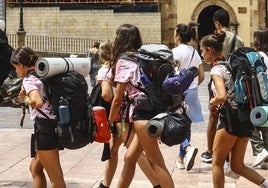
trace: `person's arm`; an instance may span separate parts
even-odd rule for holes
[[[113,123],[117,115],[120,110],[120,109],[123,99],[124,92],[126,88],[126,83],[119,83],[119,81],[116,85],[116,89],[114,97],[112,103],[110,112],[109,116],[108,121],[110,124],[114,124]]]
[[[198,68],[198,85],[199,85],[203,82],[205,77],[204,72],[203,64],[201,63]]]
[[[224,80],[222,77],[216,75],[212,75],[212,77],[214,84],[216,88],[216,93],[215,97],[212,98],[209,103],[213,106],[222,104],[226,101],[227,97],[227,96]]]
[[[102,91],[101,96],[104,101],[108,103],[111,103],[113,98],[113,91],[111,85],[109,81],[101,81],[101,85]]]
[[[38,90],[33,90],[28,94],[29,95],[25,97],[24,102],[33,107],[33,108],[37,108],[38,109],[42,107],[43,105],[43,100],[41,96],[40,95]]]

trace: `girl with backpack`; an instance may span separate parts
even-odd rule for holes
[[[210,64],[212,67],[210,74],[212,81],[211,87],[210,88],[214,96],[209,102],[211,108],[218,108],[220,115],[218,129],[215,136],[213,148],[212,161],[213,187],[216,188],[224,188],[224,169],[223,171],[224,161],[230,152],[230,166],[232,171],[244,177],[259,186],[264,188],[268,188],[268,181],[252,168],[247,167],[244,163],[244,159],[248,142],[252,131],[251,123],[240,123],[237,113],[237,105],[234,100],[234,84],[232,78],[232,74],[225,64],[220,64],[223,60],[222,52],[224,39],[226,34],[222,31],[219,31],[218,33],[206,36],[201,39],[200,44],[203,57],[206,63]],[[232,121],[228,121],[228,113],[231,112],[229,117]]]
[[[146,131],[146,123],[158,113],[155,111],[149,111],[145,112],[141,110],[135,110],[134,104],[131,104],[129,114],[130,122],[134,124],[135,134],[131,143],[124,156],[124,165],[116,188],[126,188],[130,185],[135,173],[135,169],[137,161],[141,153],[145,151],[146,156],[150,163],[154,171],[156,177],[159,183],[162,188],[174,188],[174,183],[170,174],[164,162],[164,159],[159,147],[157,138],[153,138],[148,135]],[[122,24],[116,31],[116,35],[113,48],[113,58],[111,66],[112,72],[112,81],[116,87],[116,91],[112,102],[110,114],[108,120],[111,125],[115,122],[116,117],[120,109],[122,102],[124,93],[127,89],[128,96],[130,100],[134,100],[137,96],[144,96],[145,94],[135,87],[136,83],[140,82],[140,73],[138,64],[135,62],[120,58],[123,53],[131,52],[135,52],[142,46],[142,41],[139,29],[135,26],[130,24]]]
[[[29,106],[30,112],[30,117],[34,122],[34,133],[31,138],[31,154],[32,160],[30,165],[30,169],[33,179],[33,188],[42,188],[47,187],[46,176],[44,172],[44,168],[45,169],[50,179],[51,184],[51,188],[66,188],[62,170],[59,157],[59,149],[60,149],[57,137],[55,130],[57,123],[55,114],[53,112],[52,107],[48,101],[45,93],[44,86],[40,80],[32,73],[35,69],[35,63],[38,57],[31,48],[27,47],[20,47],[16,50],[15,50],[11,57],[11,63],[15,68],[18,75],[23,78],[23,85],[19,94],[19,98],[23,101]],[[37,109],[41,110],[51,119],[46,119]],[[50,132],[46,131],[50,130]]]
[[[125,95],[121,109],[114,123],[115,130],[110,141],[110,146],[111,154],[110,159],[106,160],[105,166],[104,177],[103,181],[100,184],[98,188],[109,188],[115,173],[117,167],[118,161],[118,152],[119,148],[123,143],[128,148],[133,138],[134,134],[134,130],[131,124],[129,123],[127,115],[128,113],[129,101]],[[111,62],[112,48],[112,42],[108,41],[101,44],[99,50],[100,61],[104,65],[98,70],[97,78],[98,84],[101,84],[101,99],[98,101],[106,101],[101,104],[106,104],[105,108],[109,110],[107,112],[109,115],[110,106],[114,94],[112,85],[110,81],[111,75],[111,70],[109,67],[109,63]],[[155,188],[160,188],[155,177],[152,169],[144,153],[141,154],[138,160],[138,164],[153,186]]]

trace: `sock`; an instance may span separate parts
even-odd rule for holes
[[[161,188],[161,186],[159,185],[157,185],[152,188]]]
[[[104,187],[103,183],[101,183],[98,188],[110,188],[105,186]]]
[[[261,184],[262,187],[267,188],[268,188],[268,180],[263,180]]]

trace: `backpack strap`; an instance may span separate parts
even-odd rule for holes
[[[67,68],[66,73],[69,72],[70,65],[66,58],[61,58],[66,62]]]
[[[52,119],[50,118],[49,118],[47,114],[45,114],[42,110],[35,108],[35,109],[47,119]]]
[[[235,45],[237,40],[237,36],[235,33],[234,36],[233,36],[230,50],[229,54],[227,58],[228,59],[233,52],[235,48]]]

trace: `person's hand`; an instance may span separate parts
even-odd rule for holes
[[[209,108],[210,114],[214,114],[218,113],[219,109],[219,105],[213,105],[209,104]]]
[[[21,100],[23,100],[26,96],[26,92],[24,87],[22,84],[21,89],[22,90],[20,90],[18,98]]]

